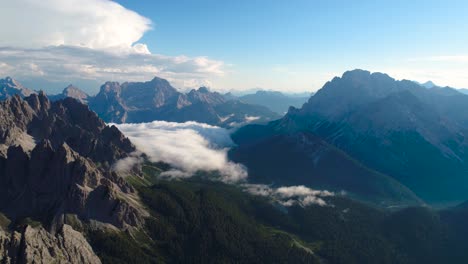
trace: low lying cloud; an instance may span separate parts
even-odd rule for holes
[[[136,164],[142,163],[144,160],[142,156],[142,152],[136,151],[132,153],[127,157],[119,160],[114,164],[113,163],[112,169],[113,171],[124,172],[128,172],[132,170]]]
[[[175,169],[164,173],[165,176],[176,177],[189,177],[198,171],[219,171],[224,182],[236,182],[246,179],[247,175],[245,168],[241,165],[228,161],[227,154],[228,149],[234,145],[229,135],[229,131],[223,128],[195,122],[178,123],[161,121],[155,121],[150,123],[128,124],[120,124],[116,125],[135,145],[138,150],[146,154],[152,162],[165,162],[171,164]]]
[[[335,193],[324,190],[314,190],[304,186],[292,186],[276,188],[271,187],[267,185],[259,184],[242,184],[246,191],[254,195],[269,197],[275,200],[284,206],[291,206],[296,204],[304,207],[311,205],[328,206],[324,198],[334,196]]]

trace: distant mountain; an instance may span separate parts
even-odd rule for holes
[[[428,81],[426,82],[421,84],[421,86],[422,86],[429,89],[432,88],[437,87],[437,85],[435,85],[432,81]]]
[[[28,96],[32,94],[37,93],[36,92],[23,86],[19,82],[15,80],[10,77],[7,77],[3,79],[0,79],[0,100],[5,100],[3,99],[9,98],[17,94],[18,95],[22,97]]]
[[[258,91],[254,94],[250,94],[239,97],[240,100],[247,103],[261,105],[267,107],[273,111],[277,113],[282,115],[287,112],[289,107],[292,106],[296,107],[300,107],[307,101],[311,94],[305,97],[297,96],[289,96],[277,91]]]
[[[457,94],[457,92],[459,93],[468,94],[468,89],[462,88],[455,88],[447,86],[443,87],[435,84],[431,81],[427,81],[427,82],[420,84],[422,83],[415,82],[417,83],[423,87],[430,89],[437,90],[439,90],[439,92],[446,93]]]
[[[68,97],[73,98],[77,100],[82,103],[87,104],[90,97],[90,96],[80,89],[70,84],[70,85],[65,88],[64,89],[61,94],[54,95],[50,95],[48,96],[51,101],[54,101],[66,98]]]
[[[284,118],[260,129],[248,126],[237,133],[244,138],[253,137],[269,137],[273,134],[288,134],[303,131],[309,132],[330,144],[340,149],[367,167],[392,177],[415,192],[418,196],[429,202],[456,201],[468,198],[468,96],[459,93],[445,92],[433,88],[427,89],[411,81],[397,81],[385,74],[358,70],[343,73],[342,78],[336,77],[327,83],[300,109],[292,108]]]
[[[462,89],[458,89],[461,93],[466,94],[468,95],[468,89],[464,88],[460,88]]]
[[[235,95],[231,92],[230,92],[223,94],[223,97],[227,100],[237,100],[239,97]]]
[[[216,92],[210,92],[206,87],[202,87],[197,90],[193,89],[188,94],[180,93],[165,80],[159,78],[155,78],[151,81],[147,82],[128,82],[124,83],[108,82],[101,87],[100,91],[95,97],[89,98],[89,105],[91,109],[97,112],[99,116],[107,122],[123,123],[148,122],[156,120],[174,121],[177,122],[194,121],[223,126],[233,126],[253,121],[258,122],[264,122],[281,117],[275,113],[262,106],[249,104],[236,100],[228,100],[222,95]]]
[[[65,88],[62,93],[48,96],[51,101],[57,101],[68,97],[73,98],[84,104],[88,104],[91,110],[95,111],[104,121],[115,123],[129,123],[150,122],[156,120],[161,120],[177,122],[196,121],[226,127],[232,127],[250,123],[263,123],[280,118],[281,115],[262,105],[244,102],[232,95],[223,95],[217,92],[211,92],[205,87],[193,89],[187,93],[180,93],[165,80],[156,77],[150,82],[126,82],[121,84],[116,82],[107,82],[101,86],[100,92],[94,96],[90,96],[77,87],[70,85]],[[8,77],[0,81],[0,88],[4,87],[0,94],[0,101],[17,94],[23,97],[35,93],[35,92],[26,88],[16,81]]]
[[[313,92],[284,92],[283,94],[289,97],[305,97],[309,98],[315,93]]]

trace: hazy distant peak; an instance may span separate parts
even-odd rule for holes
[[[25,87],[19,82],[11,77],[8,76],[3,79],[0,79],[0,99],[3,99],[14,96],[14,95],[18,95],[22,97],[28,96],[35,93],[34,91]]]
[[[261,95],[278,96],[285,96],[282,92],[276,91],[272,91],[260,90],[256,92],[257,95]]]
[[[5,85],[10,85],[10,87],[20,87],[24,88],[22,84],[16,80],[9,76],[5,77],[4,79],[0,79],[0,84]]]
[[[88,98],[90,96],[77,87],[71,84],[64,88],[64,89],[62,93],[65,97],[69,97],[77,99],[77,100],[85,102]]]
[[[153,83],[162,83],[169,84],[169,82],[165,79],[155,76],[150,82]]]
[[[421,84],[421,86],[425,87],[426,88],[432,88],[438,86],[431,81],[427,81],[427,82]]]
[[[199,87],[198,92],[205,93],[209,93],[210,92],[208,88],[204,86],[200,87],[200,89]]]

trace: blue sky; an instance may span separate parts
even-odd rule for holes
[[[58,0],[46,0],[41,8],[31,8],[31,16],[42,15],[33,26],[50,38],[57,37],[55,42],[35,44],[34,48],[58,45],[70,47],[67,51],[48,50],[52,56],[73,56],[73,73],[67,72],[70,81],[86,83],[112,78],[120,80],[142,80],[158,74],[182,88],[206,84],[217,90],[260,88],[290,91],[313,91],[319,89],[327,80],[348,70],[357,68],[385,72],[398,79],[406,78],[421,81],[432,80],[437,84],[458,87],[468,87],[468,20],[468,1],[368,1],[309,0],[285,1],[274,0],[226,1],[212,0],[186,1],[117,0],[124,10],[111,4],[108,0],[64,0],[69,7],[82,3],[80,7],[61,12],[65,7],[54,9],[51,4],[57,5]],[[20,60],[25,66],[22,71],[13,65],[18,65],[18,59],[5,58],[2,72],[2,54],[0,49],[0,74],[12,73],[27,78],[24,68],[33,68],[40,78],[54,77],[58,83],[65,81],[42,67],[43,60],[30,61]],[[109,51],[136,50],[135,43],[148,48],[148,59],[128,54],[133,64],[99,53],[99,62],[83,61],[75,54],[85,52],[77,48],[84,47],[94,52]],[[60,18],[66,26],[60,27],[52,23],[41,26],[46,16]],[[0,40],[0,46],[16,47],[17,43]],[[142,67],[138,65],[138,59],[151,62]],[[3,17],[16,14],[13,6]],[[24,5],[18,5],[18,12],[25,14]],[[109,39],[115,42],[113,46],[104,44]],[[84,72],[88,77],[77,80]],[[104,29],[90,34],[95,28]],[[131,25],[125,30],[119,30],[126,25]],[[77,38],[73,33],[80,32]]]
[[[435,64],[427,69],[427,78],[432,77],[430,72],[438,69],[438,62],[426,62],[424,58],[443,56],[454,56],[467,53],[468,29],[468,1],[336,1],[301,1],[216,1],[212,0],[192,1],[127,1],[117,2],[153,20],[153,29],[144,36],[143,40],[152,52],[174,55],[183,54],[191,56],[205,55],[233,65],[233,78],[252,78],[257,81],[247,82],[230,80],[222,85],[244,86],[255,85],[282,89],[267,79],[271,78],[286,85],[290,80],[282,81],[278,79],[296,76],[299,80],[291,82],[297,85],[294,89],[315,89],[329,75],[339,74],[344,70],[356,68],[364,68],[372,70],[387,70],[413,68],[416,72],[421,64]],[[412,77],[401,73],[395,70],[397,77]],[[422,73],[413,75],[415,79],[426,77]],[[464,84],[454,80],[453,85]],[[313,78],[319,78],[320,82],[315,82]],[[419,58],[425,62],[416,62]]]

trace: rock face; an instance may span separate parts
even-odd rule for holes
[[[98,257],[97,257],[91,247],[82,234],[76,231],[70,225],[63,225],[57,234],[53,235],[41,227],[35,228],[27,225],[22,232],[7,233],[0,230],[0,263],[20,263],[24,264],[49,263],[58,263],[62,264],[71,263],[81,264],[79,263],[96,264],[102,263]]]
[[[267,121],[280,117],[265,107],[256,105],[247,104],[239,101],[234,102],[226,100],[224,96],[216,92],[210,92],[206,87],[202,87],[197,90],[193,89],[188,94],[180,93],[165,80],[157,77],[148,82],[126,82],[121,84],[114,82],[108,82],[101,86],[100,92],[94,97],[89,99],[89,106],[102,118],[107,122],[120,123],[127,123],[148,122],[156,120],[161,120],[178,122],[193,121],[202,122],[214,125],[229,126],[232,124],[243,123],[250,120],[249,117],[256,117],[256,121]]]
[[[0,100],[5,100],[3,99],[9,98],[17,94],[18,95],[22,97],[28,96],[37,92],[35,92],[25,87],[15,80],[10,77],[6,77],[5,79],[0,79]]]
[[[84,105],[73,99],[68,98],[52,103],[48,99],[42,92],[22,99],[18,95],[0,103],[0,112],[3,117],[0,121],[0,144],[2,151],[0,157],[0,211],[5,213],[10,219],[20,219],[24,217],[31,217],[40,221],[52,231],[63,223],[63,214],[74,214],[84,221],[93,220],[111,224],[120,228],[126,228],[130,226],[140,226],[146,211],[140,208],[135,190],[114,172],[110,168],[117,160],[128,157],[135,149],[128,139],[115,127],[109,127]]]

